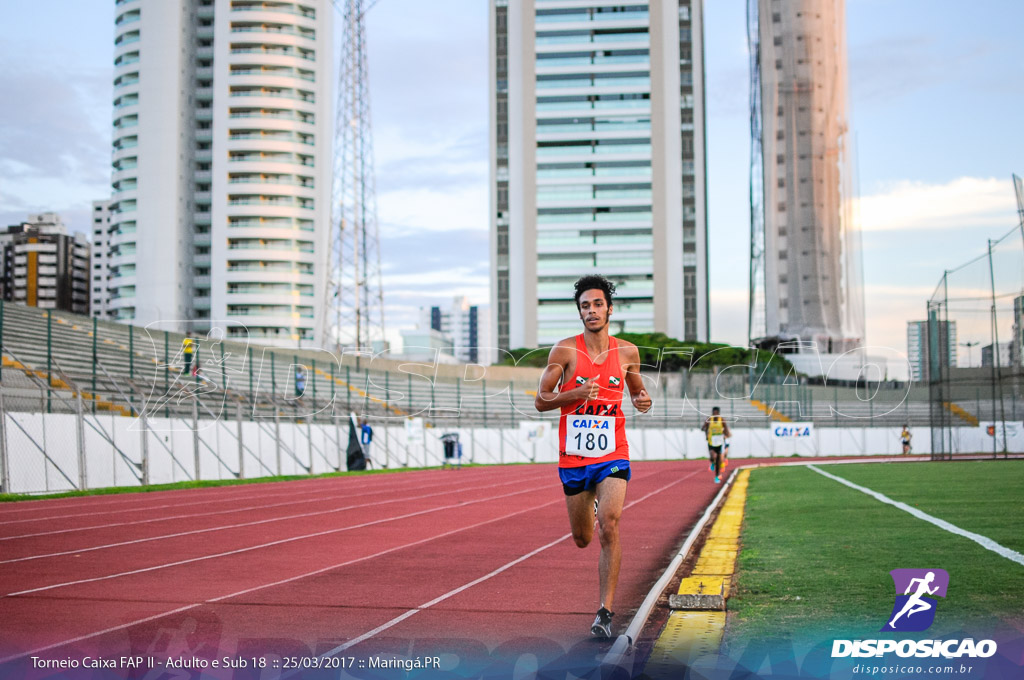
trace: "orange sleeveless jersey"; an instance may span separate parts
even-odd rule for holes
[[[576,365],[574,374],[567,381],[563,381],[560,389],[572,389],[584,379],[594,379],[600,387],[599,398],[561,407],[559,423],[559,468],[579,467],[614,460],[629,460],[628,444],[625,434],[625,418],[622,408],[625,381],[619,358],[618,341],[613,337],[609,336],[609,348],[604,361],[599,364],[593,363],[588,354],[582,333],[576,337]],[[610,435],[614,432],[614,450],[600,456],[578,455],[567,453],[567,444],[585,449],[589,444],[602,444],[601,436],[606,437],[607,447],[611,447]],[[567,442],[567,435],[571,429],[575,434],[572,441]]]

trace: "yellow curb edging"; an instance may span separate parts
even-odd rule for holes
[[[690,576],[683,578],[678,591],[679,595],[721,594],[727,599],[729,595],[739,548],[739,539],[748,487],[749,469],[742,469],[739,473],[708,536]],[[654,646],[643,671],[651,678],[676,676],[681,665],[691,665],[692,660],[704,655],[717,653],[721,645],[726,619],[726,611],[673,611]]]

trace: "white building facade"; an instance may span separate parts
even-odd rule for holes
[[[928,321],[912,321],[907,323],[907,357],[910,368],[910,379],[914,382],[924,381],[928,379],[929,353]],[[940,352],[946,354],[942,365],[950,367],[958,367],[958,351],[957,328],[955,321],[935,321],[938,325],[938,347]],[[971,360],[969,356],[967,363],[970,368]]]
[[[114,126],[111,220],[109,235],[110,313],[114,318],[140,324],[158,322],[172,330],[204,332],[213,325],[226,326],[229,334],[280,345],[311,344],[316,336],[314,310],[320,308],[329,233],[333,128],[332,109],[333,78],[332,7],[330,0],[118,0],[115,25]]]
[[[611,278],[618,288],[611,332],[661,332],[684,340],[709,339],[706,172],[702,0],[490,0],[492,333],[499,349],[542,346],[579,332],[580,324],[572,296],[575,279],[596,272]]]
[[[450,306],[435,306],[420,309],[419,329],[434,329],[451,339],[454,355],[461,362],[489,365],[497,361],[498,353],[491,340],[489,310],[488,306],[471,304],[467,298],[461,296],[454,298]]]
[[[103,319],[109,319],[109,261],[110,201],[106,200],[92,201],[91,232],[90,294],[90,315],[96,318]]]
[[[90,296],[89,283],[90,245],[85,234],[78,232],[70,234],[61,217],[57,213],[48,212],[28,216],[27,220],[0,232],[0,297],[5,300],[43,309],[59,310],[85,315],[89,314]]]

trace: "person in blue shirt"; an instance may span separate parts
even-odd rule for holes
[[[360,439],[367,465],[371,463],[370,451],[373,435],[373,430],[364,417],[360,422]]]

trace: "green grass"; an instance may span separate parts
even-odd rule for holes
[[[258,478],[191,481],[154,485],[126,487],[111,487],[92,489],[81,491],[70,491],[44,495],[26,494],[0,494],[0,502],[7,502],[100,495],[112,495],[186,489],[243,485],[337,477],[386,474],[429,469],[440,469],[440,465],[432,468],[416,467],[404,468],[375,469],[360,471],[347,471],[310,475],[272,476]],[[466,464],[461,467],[471,467],[474,465]]]
[[[937,616],[928,636],[964,630],[980,634],[1004,628],[1007,620],[1021,621],[1024,610],[1024,567],[898,509],[802,467],[757,469],[751,473],[734,594],[729,600],[731,640],[747,640],[783,633],[874,637],[890,615],[895,593],[889,571],[896,568],[943,568],[951,575],[947,597],[939,600]],[[1024,464],[1012,461],[950,463],[880,464],[825,466],[825,471],[872,489],[1019,551],[1024,543]]]

